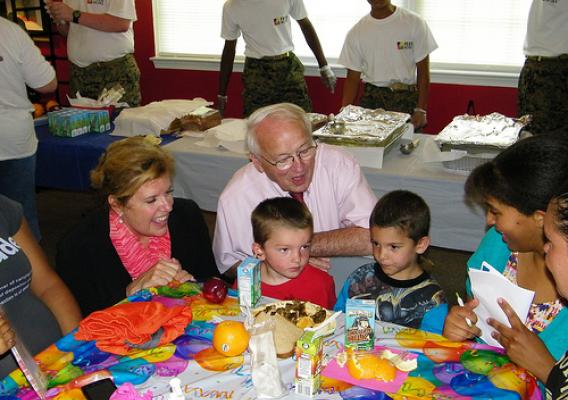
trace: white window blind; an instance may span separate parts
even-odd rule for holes
[[[425,18],[439,46],[437,50],[431,54],[431,62],[437,63],[501,69],[513,66],[520,66],[523,62],[523,45],[529,9],[531,0],[423,0],[416,2],[415,11]]]
[[[440,48],[431,54],[432,69],[459,71],[466,74],[470,71],[509,72],[517,74],[523,60],[522,46],[526,29],[526,23],[531,0],[397,0],[392,2],[415,11],[426,19]],[[223,0],[153,0],[154,27],[156,48],[156,59],[199,60],[210,60],[210,69],[217,69],[224,42],[220,37]],[[366,0],[304,0],[309,17],[316,29],[328,61],[333,65],[339,56],[346,33],[359,19],[371,10]],[[297,24],[293,20],[292,24],[296,54],[308,65],[316,64],[313,54],[307,45]],[[238,40],[237,55],[242,57],[244,45],[242,37]]]

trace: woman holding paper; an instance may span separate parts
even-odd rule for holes
[[[467,197],[486,208],[486,223],[492,227],[485,236],[476,251],[468,261],[468,269],[480,269],[483,262],[488,263],[514,284],[536,292],[525,324],[527,328],[539,336],[554,357],[559,359],[568,347],[568,310],[560,299],[553,280],[545,265],[543,226],[547,204],[557,191],[568,178],[568,140],[542,135],[521,140],[501,153],[495,159],[476,168],[469,176],[465,188]],[[475,312],[479,300],[471,299],[462,306],[453,306],[444,322],[443,335],[454,341],[460,341],[480,336],[482,331],[475,325],[479,320]]]
[[[501,298],[499,304],[509,319],[510,327],[492,319],[488,323],[496,329],[493,335],[505,348],[509,357],[517,364],[532,372],[539,379],[546,384],[547,389],[551,392],[550,397],[555,399],[568,390],[568,351],[558,363],[537,335],[527,329],[508,303]],[[564,299],[568,299],[568,192],[551,200],[544,218],[544,231],[546,243],[544,248],[546,264],[554,279],[558,292]]]
[[[101,157],[97,166],[91,173],[91,183],[103,196],[105,204],[82,220],[58,245],[56,259],[56,269],[74,294],[84,315],[110,306],[142,289],[195,279],[202,280],[219,274],[213,257],[208,230],[199,207],[191,200],[174,198],[172,183],[174,160],[170,154],[156,143],[154,137],[132,137],[111,144]]]

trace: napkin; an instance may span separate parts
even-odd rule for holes
[[[78,331],[75,335],[76,340],[95,340],[97,348],[103,351],[115,354],[125,355],[133,348],[141,348],[156,347],[170,342],[184,333],[184,329],[192,321],[192,314],[191,309],[188,305],[168,307],[156,302],[137,302],[119,304],[101,311],[96,311],[80,322]]]
[[[212,132],[215,136],[215,137],[221,141],[244,141],[246,136],[247,127],[246,120],[240,119],[235,119],[223,123],[215,127],[209,129],[209,132]]]
[[[467,151],[463,150],[455,150],[447,151],[443,152],[432,138],[425,138],[423,142],[421,157],[424,163],[437,162],[452,161],[460,159],[467,155]]]
[[[130,137],[130,136],[149,135],[159,136],[161,131],[167,129],[172,121],[190,113],[200,107],[214,104],[201,98],[195,98],[192,100],[166,100],[154,102],[144,106],[124,109],[115,120],[115,128],[111,135]]]
[[[482,331],[481,338],[488,344],[502,348],[498,341],[494,339],[491,335],[493,328],[486,322],[488,318],[492,318],[510,327],[507,317],[497,302],[498,298],[504,298],[510,305],[522,321],[526,320],[531,305],[534,297],[534,291],[529,290],[519,287],[511,282],[487,262],[482,262],[482,270],[470,269],[468,273],[471,285],[471,290],[475,298],[479,299],[479,304],[475,311],[478,318],[477,327]]]

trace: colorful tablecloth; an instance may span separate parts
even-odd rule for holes
[[[212,348],[212,335],[216,324],[223,319],[240,319],[240,311],[236,299],[230,296],[220,305],[208,304],[192,286],[184,294],[168,288],[155,289],[141,292],[125,301],[156,301],[168,306],[179,305],[191,300],[193,319],[183,334],[171,343],[145,350],[133,350],[123,357],[103,352],[96,347],[95,342],[75,340],[73,331],[35,357],[49,377],[48,398],[64,400],[84,400],[80,387],[97,378],[112,377],[117,386],[127,382],[132,382],[141,393],[151,390],[156,400],[165,399],[169,389],[169,380],[176,375],[180,378],[187,399],[257,399],[251,378],[248,354],[229,358],[218,355]],[[418,368],[408,374],[396,392],[385,393],[360,387],[323,376],[322,391],[314,398],[345,399],[402,399],[425,398],[446,399],[450,398],[471,399],[540,399],[541,393],[533,377],[510,362],[508,358],[496,349],[480,344],[450,342],[439,336],[416,330],[394,325],[379,323],[376,328],[376,345],[418,353]],[[29,387],[22,373],[18,369],[0,382],[0,397],[16,400],[31,400],[37,397]],[[337,332],[325,341],[324,350],[327,360],[333,357],[343,348],[343,323],[339,318]],[[293,384],[295,360],[287,359],[279,362],[282,379],[291,392],[287,398],[295,398]]]

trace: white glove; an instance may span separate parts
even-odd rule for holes
[[[332,69],[329,65],[322,66],[324,67],[319,68],[320,74],[321,79],[323,83],[331,92],[332,93],[334,93],[337,79]]]

